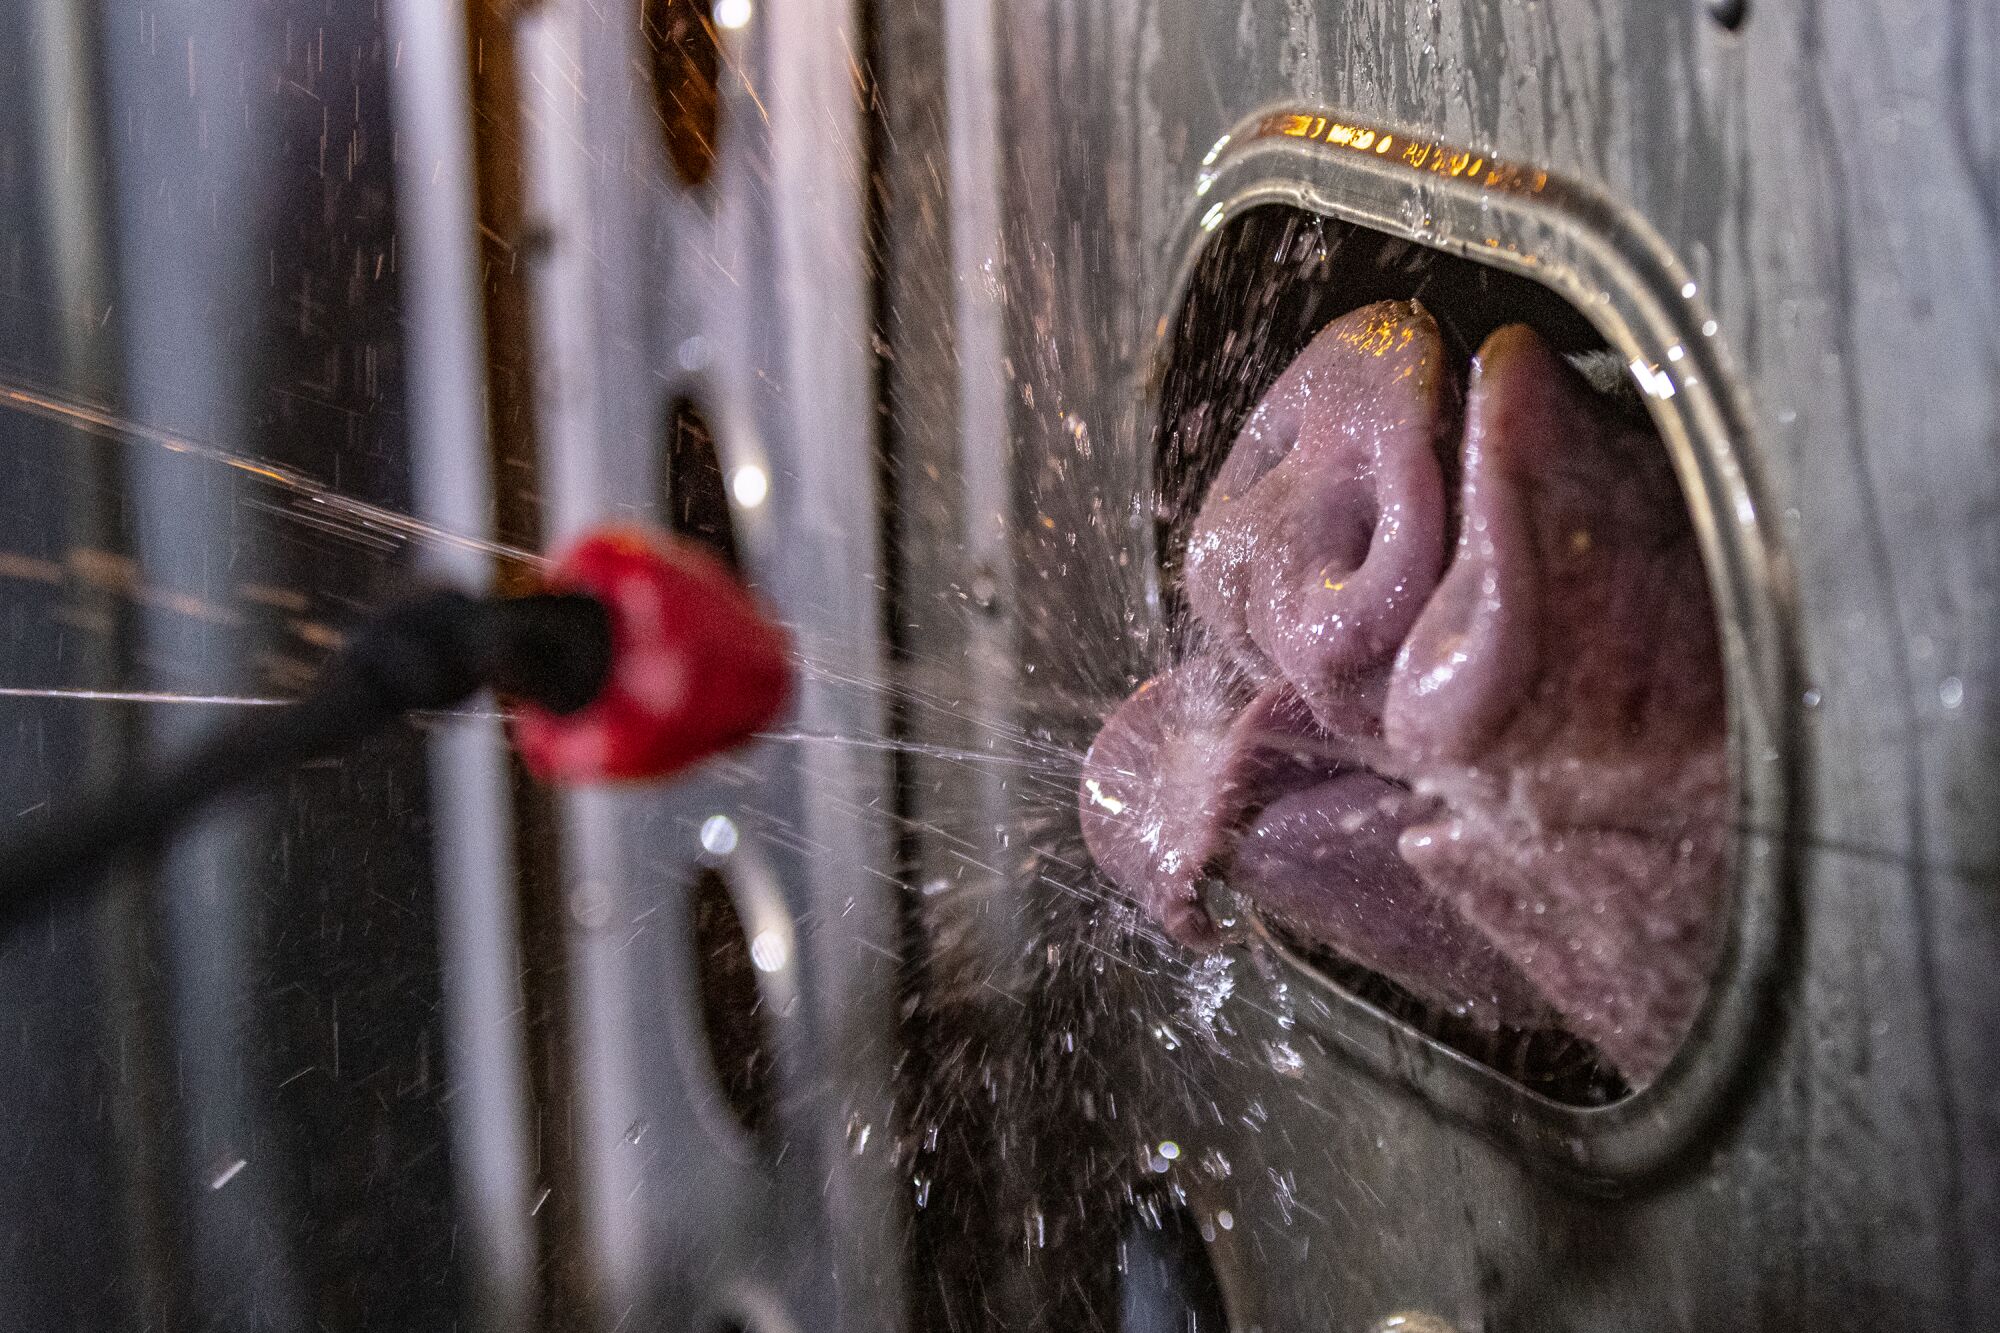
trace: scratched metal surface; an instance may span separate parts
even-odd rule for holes
[[[50,2],[7,13],[6,244],[3,453],[8,628],[1,648],[9,816],[23,817],[262,696],[288,691],[323,650],[328,625],[403,577],[399,540],[343,519],[327,499],[401,509],[406,502],[386,104],[379,16],[281,5],[250,15],[176,4],[102,22],[92,6]],[[442,1326],[461,1308],[447,1133],[423,743],[405,732],[243,801],[93,902],[71,904],[0,951],[7,1147],[0,1180],[0,1327],[23,1328]],[[320,502],[284,481],[324,477]],[[135,692],[126,702],[64,692]],[[380,1260],[399,1253],[414,1282]],[[218,461],[258,459],[262,474]]]
[[[497,151],[520,162],[526,204],[520,228],[536,389],[537,487],[545,541],[609,519],[669,524],[667,425],[676,398],[692,399],[712,426],[742,571],[793,633],[800,675],[787,733],[661,788],[568,794],[559,801],[562,853],[554,884],[561,965],[542,985],[563,994],[562,1061],[548,1095],[565,1109],[569,1161],[547,1180],[572,1217],[542,1240],[555,1269],[542,1318],[553,1328],[897,1329],[903,1316],[900,1195],[889,1176],[896,1057],[894,882],[887,874],[882,712],[869,273],[865,251],[867,120],[854,95],[852,56],[864,43],[851,5],[759,7],[749,27],[720,28],[722,117],[712,177],[692,188],[674,177],[660,127],[647,42],[631,8],[562,0],[510,14],[522,133]],[[698,1000],[713,963],[688,927],[693,891],[704,866],[729,879],[744,933],[757,937],[755,1018],[768,1040],[770,1122],[749,1128],[727,1105]],[[733,482],[747,468],[769,482],[748,504]],[[726,847],[702,831],[718,818],[734,824]]]
[[[1798,913],[1776,1010],[1732,1109],[1678,1169],[1613,1199],[1577,1192],[1321,1048],[1294,1078],[1253,1055],[1272,1038],[1268,983],[1241,976],[1219,1052],[1152,1041],[1148,1018],[1182,1014],[1168,959],[1140,950],[1093,980],[1046,936],[1027,949],[1009,934],[1033,913],[1087,941],[1101,910],[1065,908],[1033,863],[988,838],[987,908],[934,907],[927,919],[939,972],[1009,992],[1002,1002],[937,982],[934,1021],[996,1053],[1001,1111],[964,1117],[962,1136],[1013,1145],[985,1231],[933,1201],[918,1230],[984,1235],[990,1265],[961,1267],[927,1309],[940,1326],[979,1326],[978,1309],[1013,1308],[1020,1327],[1069,1326],[1108,1308],[1083,1290],[1152,1142],[1180,1144],[1165,1179],[1182,1183],[1241,1328],[1362,1330],[1399,1311],[1425,1311],[1466,1329],[1974,1327],[2000,1302],[2000,1119],[1996,1118],[1995,732],[1996,420],[2000,334],[1986,309],[2000,259],[2000,25],[1975,4],[1759,5],[1730,33],[1692,4],[1449,3],[1060,4],[950,5],[938,47],[948,66],[952,173],[930,186],[962,231],[930,252],[958,286],[934,308],[964,347],[985,328],[982,281],[1004,292],[1001,345],[958,357],[962,445],[933,441],[944,468],[937,513],[962,496],[967,533],[997,505],[1028,535],[996,567],[977,555],[905,589],[916,605],[980,638],[1000,634],[1082,700],[1107,673],[1077,660],[1079,616],[1114,625],[1117,609],[1086,607],[1090,563],[1110,555],[1092,507],[1128,501],[1150,430],[1132,402],[1178,267],[1203,153],[1226,131],[1275,103],[1313,104],[1535,165],[1594,186],[1648,223],[1698,279],[1743,394],[1768,518],[1795,568],[1802,798],[1787,834]],[[938,819],[996,795],[941,771],[925,789]],[[976,581],[1012,594],[991,630],[952,607]],[[982,695],[997,714],[1038,718],[1017,674]],[[979,478],[981,448],[1012,439],[999,489]],[[963,881],[965,850],[937,838],[918,851]],[[1056,1035],[1079,1014],[1090,1054],[1068,1055]],[[1038,716],[1050,734],[1089,735],[1059,708]],[[1010,1005],[1044,1025],[1017,1037]],[[1057,1130],[1031,1163],[1034,1124]]]
[[[183,913],[71,915],[0,957],[8,1153],[0,1180],[0,1258],[0,1325],[30,1327],[682,1326],[707,1315],[755,1328],[1153,1328],[1202,1303],[1187,1270],[1211,1264],[1239,1329],[1361,1329],[1414,1310],[1464,1330],[1978,1327],[2000,1300],[2000,1211],[1994,687],[1996,329],[1986,310],[2000,237],[2000,26],[1975,3],[1752,9],[1732,34],[1688,4],[929,2],[764,5],[736,43],[723,163],[706,195],[680,192],[661,158],[630,14],[582,1],[523,8],[523,138],[501,145],[537,188],[533,224],[496,242],[538,285],[535,357],[582,372],[537,399],[531,542],[606,514],[659,517],[659,417],[674,392],[696,391],[718,425],[724,463],[769,466],[769,505],[738,515],[746,564],[794,623],[811,666],[800,731],[673,794],[572,803],[546,884],[557,967],[527,980],[534,1009],[441,1010],[429,840],[438,797],[407,738],[306,776],[203,849],[225,872]],[[1239,961],[1227,997],[1089,889],[1068,807],[1074,751],[1140,654],[1106,570],[1145,523],[1146,377],[1210,143],[1278,102],[1315,104],[1535,165],[1595,186],[1655,229],[1698,278],[1750,420],[1768,518],[1795,569],[1803,797],[1792,828],[1797,947],[1734,1111],[1676,1171],[1611,1198],[1579,1192],[1338,1056],[1338,1028],[1284,1029],[1278,981]],[[312,655],[297,631],[373,596],[431,536],[381,523],[419,507],[398,432],[397,298],[386,256],[392,49],[370,5],[229,12],[180,2],[104,27],[106,172],[65,173],[43,24],[98,8],[49,2],[3,44],[30,93],[3,108],[9,374],[63,400],[7,419],[8,685],[216,694],[282,692]],[[701,1044],[683,910],[703,819],[736,818],[798,946],[779,1005],[781,1134],[761,1144],[728,1119]],[[29,809],[85,761],[155,734],[154,706],[8,698],[8,808]],[[454,1060],[481,1015],[540,1062],[539,1108],[499,1108]],[[176,210],[174,184],[262,164],[313,220]],[[469,1103],[538,1116],[546,1154],[467,1131]],[[341,483],[319,490],[202,461],[192,439]],[[74,406],[111,394],[138,434],[79,430]],[[139,581],[72,549],[153,552]],[[297,913],[360,885],[362,907]]]
[[[550,797],[508,784],[491,715],[448,719],[308,770],[205,826],[98,906],[76,905],[0,952],[9,1142],[0,1171],[0,1327],[897,1328],[903,1310],[899,1194],[890,1183],[895,925],[885,842],[866,192],[869,133],[848,54],[865,46],[854,12],[775,6],[728,41],[722,159],[708,188],[684,188],[666,162],[644,40],[633,9],[584,4],[157,6],[130,15],[84,0],[53,0],[4,19],[8,70],[27,93],[0,112],[0,239],[5,245],[0,564],[7,620],[0,656],[8,809],[25,817],[147,747],[298,688],[342,622],[419,575],[472,581],[531,568],[534,552],[607,519],[665,522],[668,405],[687,394],[707,413],[726,469],[759,468],[769,490],[732,514],[745,571],[793,629],[803,665],[793,733],[671,789]],[[730,879],[761,990],[730,995],[765,1030],[770,1124],[749,1128],[730,1112],[701,1011],[708,940],[690,930],[691,895],[703,866]],[[699,829],[732,820],[734,850]]]

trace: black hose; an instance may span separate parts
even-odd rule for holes
[[[366,625],[335,653],[307,693],[293,703],[244,715],[166,765],[139,772],[60,811],[0,849],[0,943],[59,896],[87,888],[96,875],[127,854],[162,848],[178,826],[214,800],[306,761],[343,752],[409,712],[455,707],[484,687],[567,714],[594,699],[610,668],[611,639],[608,615],[601,603],[585,595],[553,594],[482,600],[444,590],[397,606]]]

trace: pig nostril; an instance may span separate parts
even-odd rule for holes
[[[1326,504],[1325,559],[1318,572],[1322,588],[1339,592],[1338,583],[1358,570],[1369,557],[1380,537],[1384,536],[1379,495],[1374,487],[1357,480],[1337,488]]]

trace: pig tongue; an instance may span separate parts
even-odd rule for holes
[[[1441,453],[1456,423],[1456,392],[1435,322],[1415,303],[1384,302],[1353,311],[1323,329],[1263,397],[1210,488],[1189,543],[1186,569],[1190,608],[1241,668],[1261,680],[1282,679],[1299,691],[1324,726],[1342,736],[1373,736],[1378,729],[1383,690],[1394,654],[1430,593],[1444,565],[1446,509]]]
[[[1651,1082],[1679,1047],[1702,1001],[1715,947],[1716,842],[1696,835],[1676,842],[1617,830],[1535,830],[1474,811],[1410,829],[1401,836],[1401,853],[1422,877],[1525,974],[1560,1017],[1560,1026],[1587,1039],[1635,1086]]]
[[[1479,353],[1468,398],[1461,533],[1457,557],[1400,652],[1387,695],[1383,770],[1447,801],[1450,816],[1403,834],[1402,856],[1530,977],[1570,1029],[1589,1039],[1635,1083],[1653,1077],[1678,1045],[1699,1002],[1716,941],[1714,909],[1726,798],[1720,656],[1698,550],[1667,463],[1649,432],[1624,422],[1530,331],[1519,326],[1495,332]]]

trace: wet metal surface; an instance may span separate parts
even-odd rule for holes
[[[714,161],[685,180],[664,113],[640,5],[371,5],[38,2],[0,21],[0,361],[0,774],[16,818],[216,714],[291,694],[357,611],[421,576],[529,578],[544,547],[606,517],[672,521],[669,431],[691,404],[716,455],[702,481],[744,568],[799,641],[800,711],[756,746],[673,788],[548,796],[509,770],[490,711],[426,721],[258,796],[0,952],[0,1273],[0,1327],[1006,1329],[1519,1330],[1975,1327],[2000,1300],[2000,1154],[1995,675],[2000,335],[1987,309],[2000,242],[2000,27],[1953,0],[1799,9],[1573,0],[1228,0],[727,2],[715,8]],[[1727,636],[1738,821],[1733,940],[1709,1015],[1659,1084],[1599,1113],[1541,1103],[1256,942],[1204,960],[1182,952],[1092,867],[1076,825],[1077,766],[1106,713],[1162,664],[1179,597],[1159,536],[1183,517],[1157,466],[1175,317],[1206,247],[1272,204],[1491,259],[1549,284],[1632,366],[1689,494]]]

